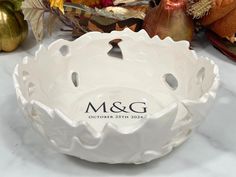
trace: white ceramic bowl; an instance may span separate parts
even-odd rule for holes
[[[88,33],[74,41],[57,40],[46,49],[42,44],[34,58],[25,57],[22,63],[16,66],[14,74],[14,81],[19,104],[28,119],[46,140],[60,152],[95,162],[114,163],[144,163],[160,157],[168,153],[187,139],[191,131],[202,121],[213,102],[219,82],[218,67],[209,59],[197,57],[194,51],[189,50],[189,43],[185,41],[175,42],[169,38],[161,40],[157,37],[151,39],[144,30],[136,33],[127,29],[120,32],[104,33],[94,32]],[[109,43],[115,39],[120,39],[118,50]]]

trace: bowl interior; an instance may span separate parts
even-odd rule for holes
[[[148,117],[155,118],[155,114],[157,114],[183,99],[187,99],[194,100],[199,98],[208,91],[212,84],[215,77],[213,73],[214,67],[208,60],[196,60],[193,52],[184,47],[185,43],[181,43],[173,45],[158,45],[153,42],[135,41],[127,36],[120,38],[107,38],[96,40],[87,40],[87,42],[75,45],[72,43],[63,41],[55,43],[48,49],[42,47],[38,53],[35,60],[29,60],[27,64],[23,64],[19,66],[20,83],[23,93],[27,100],[37,100],[52,108],[56,108],[66,115],[71,121],[86,121],[96,130],[101,131],[109,121],[119,127],[127,127],[135,125],[139,123]]]

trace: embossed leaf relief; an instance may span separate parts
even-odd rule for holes
[[[94,162],[119,163],[143,163],[162,156],[171,151],[173,147],[178,146],[187,139],[192,129],[200,123],[214,99],[219,82],[217,65],[207,59],[197,57],[194,52],[189,51],[187,42],[175,42],[168,38],[163,41],[156,37],[150,39],[144,31],[137,33],[127,30],[121,32],[103,33],[89,33],[73,42],[62,40],[53,43],[49,48],[41,47],[34,59],[25,60],[16,67],[14,74],[14,82],[19,103],[32,124],[47,140],[51,144],[61,152]],[[105,114],[147,114],[147,118],[136,121],[131,120],[129,126],[124,126],[121,119],[113,122],[105,120],[88,119],[86,114],[97,114],[101,112]],[[109,41],[118,37],[125,41],[119,44],[122,49],[123,59],[114,59],[106,54],[111,48]],[[109,65],[118,70],[108,70],[116,75],[116,79],[112,78],[105,72]],[[154,109],[150,112],[149,102],[161,105],[160,110]],[[117,84],[130,86],[127,92],[127,87],[123,90],[118,86],[115,92],[110,92]],[[173,67],[173,60],[177,56],[181,56],[177,63],[179,67]],[[93,40],[103,41],[103,36],[107,43],[94,44]],[[92,47],[105,49],[102,56],[100,51],[92,50]],[[94,59],[95,53],[103,57]],[[111,82],[113,87],[103,88]],[[160,57],[161,52],[165,56],[162,61]],[[166,52],[165,48],[169,46],[168,51],[173,50],[173,52]],[[85,58],[82,63],[75,63]],[[171,101],[165,104],[162,100]],[[98,85],[103,81],[102,88]],[[141,53],[132,52],[135,49]],[[69,47],[61,48],[64,44]],[[131,74],[126,74],[132,71],[136,71]],[[89,45],[90,41],[94,45]],[[158,54],[155,58],[153,54]],[[77,115],[82,111],[82,115]],[[102,70],[97,71],[98,67]],[[96,65],[92,66],[97,61]]]

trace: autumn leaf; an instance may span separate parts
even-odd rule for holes
[[[51,8],[52,7],[53,8],[58,8],[64,15],[64,9],[63,4],[64,6],[64,0],[49,0]]]
[[[43,27],[44,13],[47,9],[44,5],[42,1],[43,0],[25,0],[22,4],[22,6],[21,7],[24,14],[25,18],[30,24],[32,28],[32,30],[37,41],[38,41],[42,40],[43,36]]]

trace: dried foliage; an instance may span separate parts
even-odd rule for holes
[[[193,16],[194,19],[198,19],[206,15],[212,7],[213,3],[213,0],[200,0],[197,2],[196,2],[193,0],[189,0],[188,6],[187,9],[187,13],[192,16]]]
[[[44,12],[48,10],[44,5],[42,1],[40,0],[25,0],[22,4],[22,6],[21,7],[24,14],[25,18],[30,24],[32,28],[32,30],[37,41],[41,40],[43,38],[44,24]]]

